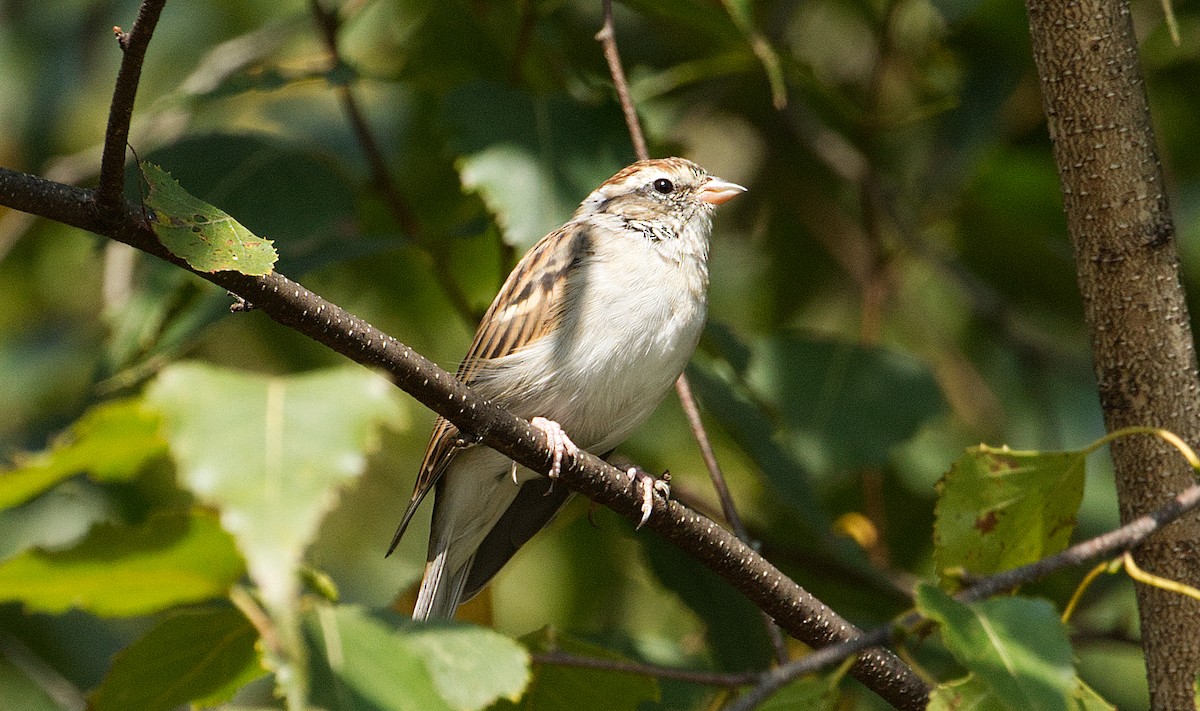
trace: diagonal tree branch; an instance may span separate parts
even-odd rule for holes
[[[143,219],[139,207],[127,202],[118,222],[102,219],[91,190],[64,185],[0,167],[0,205],[16,208],[121,241],[190,271],[244,299],[273,320],[302,333],[361,364],[388,372],[396,385],[479,441],[543,475],[550,467],[553,459],[542,431],[478,395],[443,370],[407,346],[278,273],[257,278],[233,272],[199,273],[165,250]],[[834,612],[718,524],[676,502],[656,499],[647,527],[722,577],[795,637],[815,648],[861,636],[860,630]],[[641,495],[631,480],[623,473],[588,452],[565,460],[560,483],[634,521],[641,518]],[[929,686],[891,652],[873,648],[863,653],[850,673],[898,709],[923,709],[929,693]]]

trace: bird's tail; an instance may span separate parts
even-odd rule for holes
[[[448,546],[444,546],[431,557],[427,563],[412,616],[413,620],[449,619],[453,618],[460,601],[471,565],[471,559],[459,564],[455,570],[447,570]]]

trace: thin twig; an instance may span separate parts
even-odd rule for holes
[[[114,27],[123,56],[118,72],[110,108],[100,168],[99,182],[94,197],[101,215],[107,219],[117,219],[123,209],[125,152],[129,137],[129,129],[145,54],[166,0],[143,0],[132,30],[126,33]]]
[[[383,151],[351,86],[346,83],[335,86],[335,91],[351,126],[354,135],[369,166],[371,186],[379,196],[402,232],[424,248],[434,263],[433,275],[455,310],[468,324],[475,325],[480,317],[452,275],[441,253],[430,246],[422,236],[420,224],[410,204],[396,184]],[[335,69],[343,64],[338,41],[339,22],[336,10],[325,8],[320,0],[310,0],[310,8],[330,57],[330,70]]]
[[[681,681],[708,686],[731,687],[747,686],[758,681],[760,674],[755,672],[733,673],[725,673],[683,669],[658,665],[575,655],[558,651],[531,654],[534,663],[541,664],[603,670]]]
[[[685,374],[681,374],[676,383],[676,389],[683,410],[693,435],[696,440],[720,503],[724,517],[740,540],[755,550],[759,550],[759,543],[751,538],[741,519],[706,430],[700,415],[699,409]],[[778,627],[770,617],[763,613],[763,623],[768,635],[776,661],[780,664],[786,663],[790,658],[785,641]]]
[[[757,549],[757,545],[749,536],[741,520],[716,457],[685,374],[681,374],[676,382],[676,390],[691,430],[697,442],[714,487],[720,500],[725,519],[731,526],[738,539],[748,546]],[[595,37],[601,43],[638,160],[647,160],[649,155],[636,110],[633,104],[616,43],[611,0],[603,0],[604,24]],[[781,664],[786,662],[789,658],[785,641],[771,617],[763,613],[763,621],[777,661]]]
[[[649,160],[649,154],[646,143],[635,108],[630,97],[628,86],[616,44],[612,10],[612,0],[602,0],[604,20],[601,30],[595,35],[595,39],[600,42],[611,74],[620,104],[622,108],[636,155],[639,160]]]
[[[1077,544],[1057,554],[1024,566],[983,578],[955,596],[961,602],[974,602],[1005,592],[1063,569],[1080,565],[1128,551],[1138,545],[1160,529],[1200,505],[1200,484],[1189,488],[1161,507],[1117,529]],[[866,649],[892,643],[897,630],[913,626],[922,618],[916,613],[910,613],[895,623],[879,627],[853,640],[825,647],[764,674],[759,684],[724,707],[722,711],[749,711],[787,684],[803,675],[822,670]]]

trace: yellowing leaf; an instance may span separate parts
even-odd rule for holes
[[[160,241],[174,254],[183,259],[196,270],[208,272],[233,271],[256,276],[269,274],[278,257],[270,241],[257,237],[225,212],[189,194],[161,168],[149,163],[140,163],[140,169],[150,189],[144,203],[150,210],[150,224]]]
[[[971,449],[953,465],[938,486],[939,497],[935,510],[935,559],[939,573],[950,578],[957,568],[977,575],[984,575],[1017,567],[1063,550],[1069,541],[1083,494],[1086,451],[1052,452],[1014,451],[981,446]]]

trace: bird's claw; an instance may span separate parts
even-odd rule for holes
[[[655,491],[661,494],[665,501],[670,499],[670,488],[669,484],[670,476],[669,472],[665,472],[661,478],[656,478],[636,467],[631,467],[625,472],[631,481],[635,482],[635,486],[640,489],[642,498],[641,512],[642,516],[634,530],[640,529],[648,520],[652,511]]]
[[[548,473],[551,483],[547,491],[547,495],[553,491],[553,482],[559,477],[564,456],[569,453],[573,457],[578,455],[580,450],[570,439],[560,425],[556,422],[543,417],[535,417],[529,422],[532,426],[540,430],[546,435],[549,446],[553,454],[552,466]],[[514,479],[515,477],[515,462],[514,464]]]

